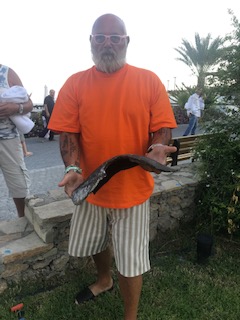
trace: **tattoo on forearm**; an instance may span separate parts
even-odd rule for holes
[[[76,145],[76,141],[74,141],[70,138],[69,142],[69,146],[70,156],[71,156],[75,153],[77,148]]]
[[[62,137],[62,139],[60,141],[60,151],[63,158],[68,154],[68,136],[63,134]]]
[[[170,141],[172,136],[171,131],[171,129],[169,128],[162,128],[160,129],[153,134],[153,138],[152,143],[153,143],[160,141],[165,144],[169,144]]]
[[[78,142],[77,140],[67,134],[62,134],[62,139],[60,139],[60,150],[63,160],[65,164],[70,160],[68,159],[75,159],[73,164],[79,167],[80,151],[77,144]]]

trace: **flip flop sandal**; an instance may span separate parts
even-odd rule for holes
[[[89,301],[93,300],[98,296],[104,293],[109,292],[113,290],[113,285],[111,288],[105,291],[100,293],[99,295],[95,296],[89,288],[89,287],[84,288],[83,290],[78,293],[75,299],[75,304],[79,305]]]

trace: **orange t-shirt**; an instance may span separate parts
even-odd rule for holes
[[[150,134],[164,127],[175,128],[176,124],[174,116],[166,90],[160,80],[153,72],[126,64],[123,68],[112,74],[108,74],[97,71],[95,66],[87,70],[72,75],[63,86],[60,91],[48,126],[50,130],[61,132],[80,133],[80,165],[83,170],[84,179],[86,178],[101,164],[112,157],[123,154],[131,154],[144,155],[148,147]],[[111,208],[128,208],[142,203],[150,197],[153,190],[154,182],[150,173],[138,166],[127,170],[120,171],[115,175],[96,193],[88,196],[87,201],[96,205]]]

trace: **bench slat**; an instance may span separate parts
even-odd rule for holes
[[[181,161],[191,159],[192,159],[193,162],[194,150],[194,148],[197,142],[197,139],[205,135],[206,134],[200,134],[196,135],[184,136],[174,138],[171,140],[170,145],[173,145],[175,139],[179,141],[180,145],[178,153],[177,161]],[[168,158],[167,156],[167,164],[169,164],[173,162],[173,158],[169,156]]]

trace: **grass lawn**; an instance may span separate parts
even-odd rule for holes
[[[189,227],[189,231],[176,231],[164,236],[158,236],[151,244],[151,270],[144,275],[144,281],[138,316],[138,320],[240,320],[240,240],[234,242],[222,237],[214,237],[214,253],[204,264],[197,264],[196,259],[196,237],[193,229]],[[90,267],[82,273],[70,272],[63,278],[58,281],[57,286],[53,287],[53,281],[33,283],[23,283],[13,287],[0,296],[0,320],[6,320],[17,319],[17,315],[9,312],[10,307],[23,301],[26,320],[73,320],[77,319],[88,320],[123,320],[123,308],[117,280],[116,269],[112,269],[115,282],[115,289],[110,293],[106,293],[96,299],[82,306],[74,305],[75,294],[83,287],[94,281],[94,270]]]

